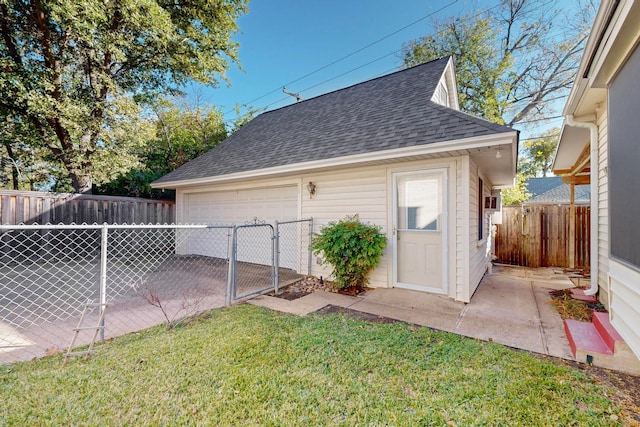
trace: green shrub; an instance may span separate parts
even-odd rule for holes
[[[341,221],[333,221],[323,228],[320,233],[313,236],[312,249],[315,255],[322,253],[326,262],[333,267],[334,283],[338,289],[354,287],[362,289],[369,281],[369,276],[372,270],[379,264],[383,251],[386,246],[386,236],[382,234],[380,226],[361,223],[357,215],[344,217]]]

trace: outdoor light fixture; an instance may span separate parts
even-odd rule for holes
[[[502,154],[499,148],[496,153],[496,159],[498,159],[502,158]]]
[[[310,195],[310,197],[314,195],[315,195],[316,189],[316,185],[314,184],[310,181],[307,185],[306,187]]]

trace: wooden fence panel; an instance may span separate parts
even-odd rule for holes
[[[497,225],[495,245],[495,254],[498,261],[502,263],[532,267],[569,267],[569,249],[570,205],[526,205],[502,207],[502,224]],[[576,206],[575,227],[575,268],[588,268],[590,261],[590,206]]]
[[[125,197],[73,194],[64,194],[40,192],[0,190],[0,224],[55,224],[88,223],[130,224],[151,223],[170,224],[175,222],[175,202],[166,200],[155,200]]]

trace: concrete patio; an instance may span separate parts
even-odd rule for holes
[[[512,347],[570,360],[574,360],[565,334],[562,320],[553,306],[549,304],[551,297],[548,291],[569,288],[574,286],[561,269],[547,268],[534,269],[497,265],[485,276],[469,304],[458,303],[448,298],[426,293],[395,288],[378,288],[355,297],[322,291],[316,292],[292,301],[264,295],[253,298],[248,303],[287,313],[306,315],[329,305],[337,306],[370,314],[416,324],[483,340],[496,342]]]

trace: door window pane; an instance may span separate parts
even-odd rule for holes
[[[398,215],[398,229],[440,231],[440,218],[442,209],[441,202],[442,197],[441,192],[441,176],[430,174],[401,175],[397,179]]]

